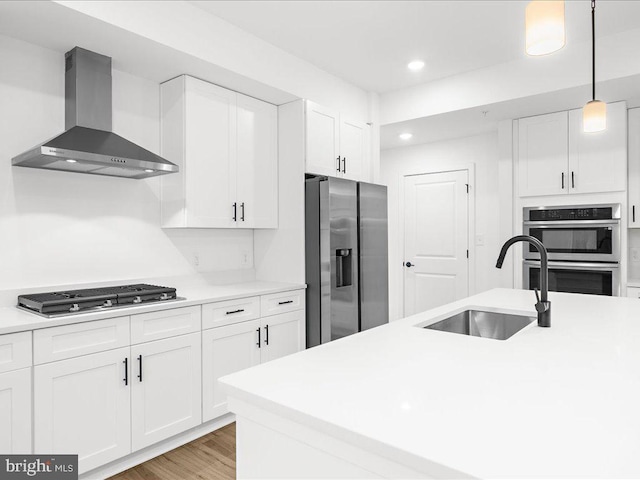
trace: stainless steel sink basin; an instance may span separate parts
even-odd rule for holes
[[[467,310],[430,325],[423,327],[423,328],[461,334],[501,340],[506,340],[522,329],[537,319],[533,317],[512,314],[491,312],[476,310]]]

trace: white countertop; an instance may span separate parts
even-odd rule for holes
[[[105,310],[94,312],[69,315],[49,319],[13,306],[9,307],[0,307],[0,334],[4,334],[96,320],[125,316],[207,303],[260,295],[264,295],[278,292],[302,289],[307,287],[303,284],[297,284],[273,282],[259,282],[256,281],[225,285],[186,284],[177,289],[178,297],[184,297],[184,300],[178,300]]]
[[[230,395],[360,446],[422,472],[435,463],[465,474],[477,477],[605,477],[609,478],[640,477],[640,303],[636,299],[550,293],[552,305],[551,328],[539,328],[535,322],[505,341],[416,328],[414,324],[433,323],[445,314],[470,305],[535,315],[533,291],[497,289],[228,376],[222,380]]]

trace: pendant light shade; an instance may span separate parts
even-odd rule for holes
[[[525,15],[526,37],[526,53],[534,56],[545,55],[556,51],[562,48],[565,44],[565,1],[541,0],[530,1],[527,6]]]
[[[606,116],[606,103],[596,99],[595,90],[595,0],[592,0],[591,5],[592,13],[591,17],[592,35],[592,100],[587,103],[583,109],[583,131],[586,133],[593,133],[605,130],[607,125]]]
[[[602,131],[606,129],[606,110],[607,108],[606,103],[598,100],[591,100],[583,108],[583,131],[586,133],[592,133]]]

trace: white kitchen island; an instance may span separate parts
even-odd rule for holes
[[[237,415],[237,478],[512,478],[517,477],[640,478],[640,302],[636,299],[550,293],[552,305],[551,328],[539,328],[535,322],[505,341],[418,328],[414,325],[430,324],[468,307],[535,316],[533,291],[497,289],[222,378],[232,411]]]

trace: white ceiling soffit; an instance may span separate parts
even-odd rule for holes
[[[236,91],[279,105],[295,100],[297,97],[283,91],[149,39],[50,1],[8,1],[0,0],[0,34],[38,45],[62,53],[78,46],[112,57],[113,69],[125,72],[161,83],[182,74],[186,73]]]
[[[525,57],[524,48],[524,13],[527,1],[323,1],[262,1],[193,1],[195,5],[321,68],[362,88],[380,93],[399,89]],[[640,27],[640,1],[600,0],[597,6],[597,37]],[[590,2],[586,0],[566,1],[566,28],[567,42],[580,42],[590,40]],[[418,73],[408,71],[407,62],[421,58],[427,65]]]
[[[397,148],[477,135],[497,130],[499,121],[526,117],[559,111],[581,108],[591,93],[591,85],[586,85],[568,89],[472,108],[385,125],[381,126],[381,149]],[[628,107],[640,107],[640,75],[633,76],[605,81],[598,84],[598,91],[612,102],[626,100]],[[402,133],[412,133],[411,139],[403,140],[398,137]]]

